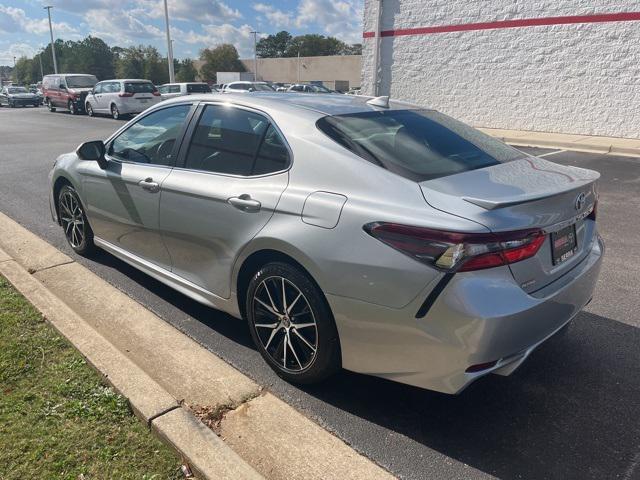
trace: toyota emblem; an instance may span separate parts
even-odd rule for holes
[[[578,211],[582,210],[585,205],[586,201],[586,197],[585,193],[580,193],[576,198],[575,203],[574,205],[576,210]]]

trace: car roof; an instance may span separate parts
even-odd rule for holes
[[[373,97],[336,94],[332,95],[323,95],[299,93],[253,92],[249,94],[238,94],[230,93],[220,94],[220,98],[227,102],[239,105],[275,111],[283,109],[291,110],[292,109],[309,110],[326,115],[338,115],[376,111],[380,112],[381,108],[365,103]],[[396,101],[390,101],[388,108],[392,110],[421,109],[422,107],[409,103]],[[190,96],[190,100],[212,101],[212,94],[199,94]],[[161,102],[163,104],[184,102],[184,99],[178,98]]]

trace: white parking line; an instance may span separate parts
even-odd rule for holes
[[[544,157],[554,155],[556,154],[565,152],[567,150],[559,150],[555,151],[540,155],[537,155],[537,157]]]

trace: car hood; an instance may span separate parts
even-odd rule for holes
[[[34,98],[37,96],[35,94],[31,93],[16,93],[14,94],[8,94],[9,99],[10,98],[17,99],[29,99]]]

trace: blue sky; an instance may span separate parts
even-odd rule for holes
[[[250,32],[255,29],[266,34],[287,30],[293,34],[316,33],[335,36],[349,43],[361,42],[362,28],[362,0],[168,0],[175,57],[197,57],[200,49],[223,43],[234,43],[243,58],[253,55],[253,38]],[[164,28],[163,0],[20,0],[0,0],[0,65],[12,65],[14,56],[33,55],[49,42],[49,31],[44,4],[53,5],[52,16],[55,37],[67,40],[81,39],[90,34],[101,38],[111,45],[152,44],[166,55],[166,43]]]

